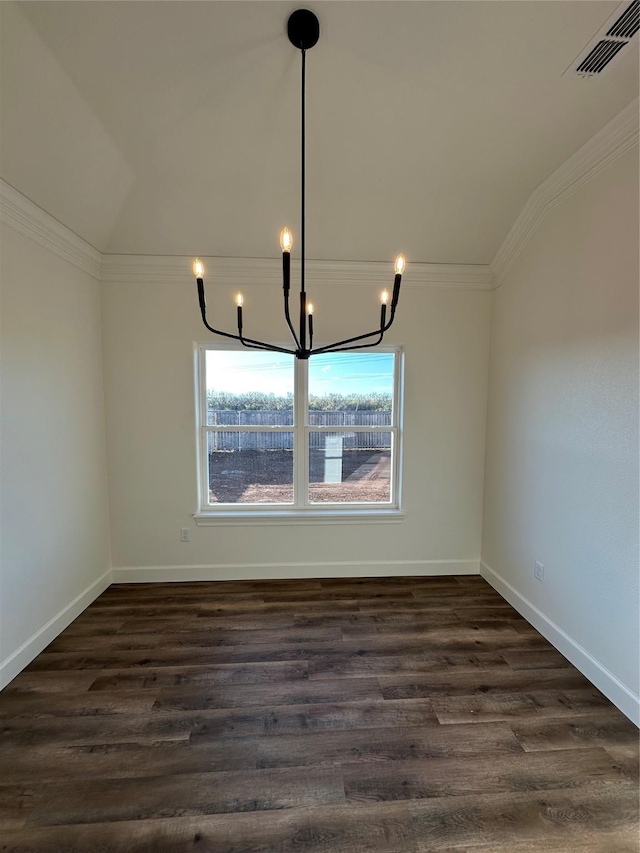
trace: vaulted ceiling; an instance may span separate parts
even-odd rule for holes
[[[299,227],[299,55],[285,34],[287,17],[298,5],[283,2],[0,2],[2,78],[1,177],[102,252],[267,257],[277,254],[279,229],[287,223],[295,233]],[[488,264],[534,188],[638,95],[638,44],[625,48],[599,80],[563,73],[620,4],[595,0],[450,0],[446,2],[315,2],[322,36],[308,56],[308,257],[317,259],[388,260],[400,249],[413,261]]]

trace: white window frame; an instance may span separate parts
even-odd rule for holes
[[[193,515],[198,527],[222,524],[329,523],[393,522],[402,520],[404,515],[401,502],[403,427],[403,396],[404,354],[402,346],[378,346],[375,351],[395,353],[394,368],[392,422],[391,426],[352,426],[342,429],[338,427],[309,425],[308,408],[308,361],[294,359],[294,408],[292,425],[250,426],[235,428],[207,424],[206,351],[247,351],[243,347],[232,344],[211,341],[195,343],[195,375],[198,511]],[[293,478],[294,494],[299,501],[294,504],[210,504],[207,437],[210,432],[231,431],[244,432],[292,432],[294,436]],[[392,436],[390,502],[310,502],[308,492],[309,470],[309,437],[311,432],[390,432]]]

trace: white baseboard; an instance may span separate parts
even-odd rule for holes
[[[121,567],[113,569],[112,583],[173,582],[312,578],[397,576],[410,575],[432,576],[443,575],[470,575],[479,574],[479,560],[401,561],[367,561],[300,563],[273,563],[165,566]]]
[[[52,618],[0,664],[0,690],[6,686],[90,604],[111,584],[111,569],[91,584]]]
[[[640,697],[623,684],[619,679],[562,629],[520,593],[494,570],[485,563],[480,562],[480,573],[496,590],[500,594],[615,705],[630,719],[640,727]]]

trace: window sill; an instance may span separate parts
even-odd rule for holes
[[[284,510],[248,510],[244,511],[222,510],[215,512],[195,513],[193,517],[197,527],[248,525],[246,526],[297,525],[316,525],[320,524],[341,525],[395,523],[401,523],[404,519],[404,511],[396,509],[386,508],[384,509],[341,509],[321,510],[315,509],[307,511],[298,509]]]

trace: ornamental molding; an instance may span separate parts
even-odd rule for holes
[[[99,281],[102,256],[100,252],[0,178],[0,222]]]
[[[501,285],[517,259],[548,213],[632,148],[638,144],[639,126],[639,101],[637,98],[566,161],[533,191],[490,265],[494,276],[495,288]]]
[[[173,282],[181,284],[193,283],[192,257],[176,257],[104,255],[100,280],[106,283],[162,283]],[[306,260],[305,277],[308,286],[389,286],[393,283],[394,269],[393,262],[350,262]],[[267,259],[253,259],[210,257],[201,256],[205,269],[205,282],[210,285],[219,284],[234,287],[258,285],[282,286],[282,257]],[[411,263],[403,277],[402,288],[425,287],[489,290],[494,287],[492,271],[488,265],[464,265]],[[292,282],[299,274],[299,262],[292,258],[291,267]]]

